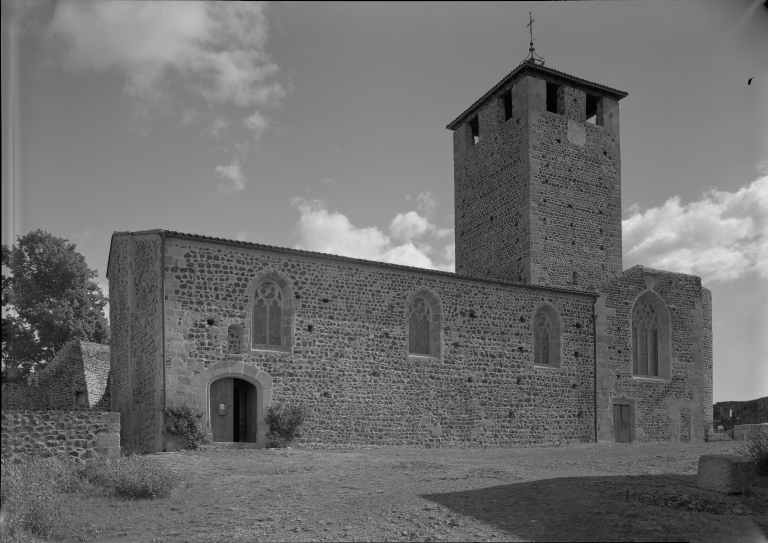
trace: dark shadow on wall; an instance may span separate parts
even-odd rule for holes
[[[698,489],[695,484],[695,475],[670,475],[557,478],[491,487],[474,490],[422,495],[427,499],[466,517],[471,517],[527,541],[683,541],[694,540],[721,541],[754,541],[759,530],[768,535],[768,486],[757,487],[753,496],[728,496]]]

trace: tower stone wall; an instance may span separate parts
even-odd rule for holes
[[[479,277],[567,288],[595,287],[621,271],[621,187],[618,100],[599,93],[600,89],[583,90],[578,80],[563,78],[559,72],[519,69],[520,73],[501,84],[464,114],[454,128],[454,169],[457,272]],[[593,107],[590,118],[595,122],[586,122],[588,107]]]

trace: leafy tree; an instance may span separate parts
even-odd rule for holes
[[[38,371],[71,339],[80,339],[105,344],[109,343],[109,325],[104,313],[104,308],[108,301],[95,281],[97,272],[88,268],[83,256],[75,251],[75,244],[39,229],[17,238],[17,244],[10,246],[2,244],[2,265],[10,270],[10,276],[2,275],[2,382],[23,380],[32,370]]]

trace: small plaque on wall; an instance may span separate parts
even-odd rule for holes
[[[569,142],[580,147],[584,146],[586,142],[586,137],[585,126],[578,122],[568,119],[567,134]]]
[[[218,412],[219,415],[225,415],[227,414],[226,405],[225,403],[219,403],[219,407]]]

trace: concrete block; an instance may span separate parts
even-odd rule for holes
[[[696,484],[701,488],[730,494],[748,492],[752,487],[755,466],[751,460],[739,455],[702,455],[699,460]]]

